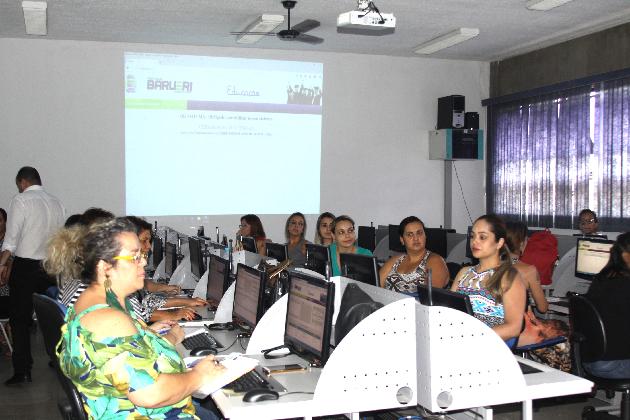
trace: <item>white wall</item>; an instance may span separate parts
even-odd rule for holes
[[[14,177],[20,166],[34,165],[41,173],[45,187],[64,201],[70,213],[81,212],[89,206],[103,207],[119,214],[124,213],[124,120],[123,55],[125,51],[172,53],[313,61],[324,62],[324,91],[321,193],[321,209],[351,215],[358,224],[379,224],[398,223],[403,217],[413,214],[422,218],[429,227],[443,225],[444,203],[444,162],[428,160],[428,132],[436,123],[437,97],[453,94],[466,95],[467,111],[479,111],[482,128],[485,124],[485,110],[480,105],[481,99],[488,97],[489,68],[488,63],[363,55],[229,48],[19,39],[0,39],[0,140],[0,206],[6,207],[15,191]],[[484,162],[460,162],[456,164],[472,218],[484,213]],[[231,236],[239,223],[238,216],[206,216],[193,217],[167,217],[159,220],[189,234],[201,223],[209,234],[217,226]],[[469,223],[457,181],[453,178],[453,227],[462,232]],[[282,240],[285,215],[261,215],[268,236],[277,241]],[[292,192],[269,186],[269,197]],[[312,237],[315,217],[307,217],[310,227],[307,236]],[[286,150],[287,158],[300,159]],[[202,192],[207,186],[199,185]]]

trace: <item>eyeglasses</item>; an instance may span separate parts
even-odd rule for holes
[[[592,224],[596,222],[594,218],[590,218],[592,219],[584,219],[579,221],[579,225],[587,225]]]
[[[145,260],[147,259],[147,255],[143,253],[139,253],[135,255],[121,255],[113,257],[114,260],[124,260],[132,262],[136,264],[139,264],[143,259]]]

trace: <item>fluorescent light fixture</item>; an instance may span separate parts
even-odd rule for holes
[[[26,33],[30,35],[47,35],[47,3],[44,1],[22,1],[22,7],[23,9]]]
[[[263,14],[257,18],[257,20],[250,24],[244,32],[247,32],[237,36],[237,43],[250,44],[258,41],[272,31],[279,25],[284,22],[284,15],[277,15]]]
[[[430,54],[445,49],[473,38],[479,35],[480,32],[478,28],[460,28],[446,34],[442,35],[416,47],[414,51],[417,54]]]
[[[531,0],[526,4],[527,9],[539,11],[546,11],[562,5],[573,0]]]

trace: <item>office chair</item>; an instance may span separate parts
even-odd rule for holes
[[[52,366],[55,370],[58,379],[67,397],[58,399],[58,407],[62,417],[66,420],[87,420],[87,416],[84,410],[82,400],[77,390],[72,382],[60,370],[55,352],[55,348],[61,337],[61,327],[63,327],[66,308],[58,302],[47,295],[41,294],[33,294],[33,303],[34,307],[43,337],[46,351],[50,358]]]
[[[9,349],[12,354],[12,347],[11,340],[8,333],[7,332],[6,326],[9,322],[9,318],[0,318],[0,328],[9,348]]]
[[[584,368],[583,363],[601,360],[606,351],[607,341],[605,327],[599,313],[592,303],[584,296],[574,294],[569,296],[570,320],[573,332],[571,341],[572,345],[572,358],[574,373],[595,383],[595,387],[605,391],[608,397],[612,397],[614,392],[622,392],[621,409],[621,417],[616,417],[606,413],[598,412],[592,407],[585,407],[581,419],[617,419],[630,420],[630,378],[624,379],[609,379],[590,375]]]

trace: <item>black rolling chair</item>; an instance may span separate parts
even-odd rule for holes
[[[72,382],[60,370],[55,352],[55,348],[61,337],[61,328],[64,323],[65,309],[60,303],[46,295],[40,294],[33,294],[33,301],[34,308],[43,337],[46,351],[52,362],[52,366],[55,370],[58,379],[66,395],[66,398],[61,398],[58,402],[58,407],[62,417],[66,420],[87,420],[87,416],[84,410],[82,400],[77,390]]]
[[[572,359],[574,373],[595,383],[596,388],[604,390],[609,398],[616,392],[622,392],[621,410],[621,417],[616,417],[604,412],[596,412],[593,407],[585,407],[581,418],[590,420],[599,419],[617,419],[630,420],[630,379],[608,379],[590,375],[584,368],[583,363],[601,360],[606,351],[607,343],[605,327],[599,313],[592,303],[584,296],[574,294],[569,296],[570,319],[572,328]]]

